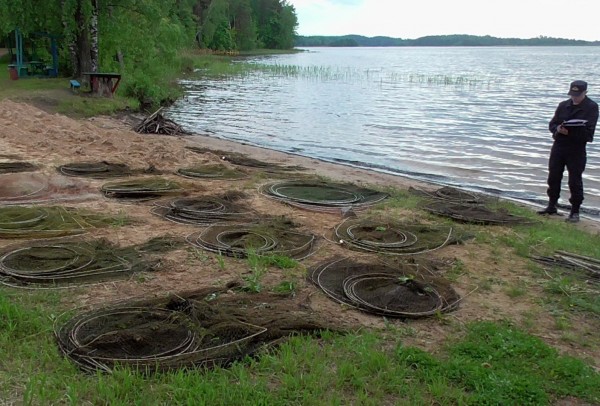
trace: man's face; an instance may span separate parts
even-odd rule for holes
[[[581,103],[586,96],[586,93],[588,92],[584,92],[577,96],[575,95],[571,95],[570,97],[573,103],[573,104],[577,104]]]

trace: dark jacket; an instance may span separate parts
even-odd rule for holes
[[[560,103],[557,108],[553,117],[549,123],[549,130],[552,134],[556,142],[566,146],[573,145],[571,146],[584,145],[588,142],[592,142],[599,114],[598,104],[586,96],[580,104],[574,106],[571,98]],[[563,122],[572,119],[582,119],[587,121],[586,125],[582,127],[568,127],[569,135],[557,134],[557,127]]]

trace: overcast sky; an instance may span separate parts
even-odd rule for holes
[[[406,39],[412,39],[429,35],[463,34],[480,35],[488,35],[504,38],[533,38],[541,35],[562,38],[588,40],[600,40],[600,0],[399,0],[288,0],[295,8],[299,20],[298,35],[336,35],[357,34],[371,37],[380,35]]]

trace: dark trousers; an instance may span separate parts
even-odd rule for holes
[[[585,146],[567,147],[559,145],[555,143],[551,150],[549,162],[548,186],[547,193],[551,204],[556,205],[560,196],[561,184],[565,167],[567,168],[568,174],[568,183],[571,196],[569,200],[571,204],[573,212],[578,212],[584,198],[582,177],[586,164],[587,159]]]

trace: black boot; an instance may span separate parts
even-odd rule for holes
[[[537,210],[537,214],[544,215],[552,215],[557,214],[557,209],[555,204],[550,203],[545,209],[538,211]]]
[[[575,223],[579,222],[580,218],[579,217],[579,213],[577,212],[571,212],[568,217],[564,220],[571,223]]]

